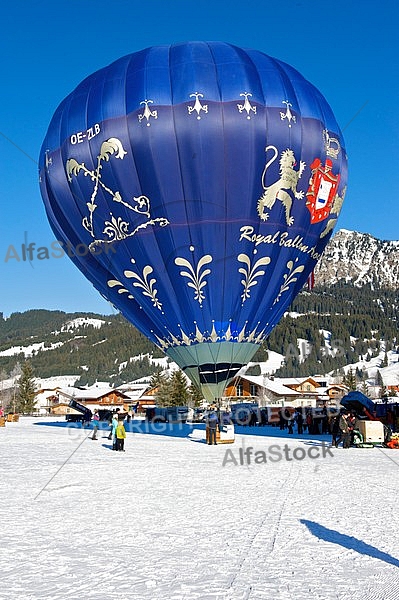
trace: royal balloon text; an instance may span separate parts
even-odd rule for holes
[[[240,236],[239,241],[246,240],[253,242],[255,246],[262,244],[275,244],[282,247],[294,248],[304,253],[309,255],[316,260],[320,260],[321,254],[315,251],[315,247],[310,247],[303,243],[303,237],[297,235],[294,237],[290,237],[288,232],[284,232],[278,231],[272,234],[266,235],[255,233],[254,226],[246,226],[240,227]]]

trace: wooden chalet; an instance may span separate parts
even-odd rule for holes
[[[269,378],[265,376],[256,376],[242,375],[234,377],[229,383],[225,392],[224,398],[227,403],[238,402],[256,402],[261,406],[269,405],[301,407],[314,407],[326,405],[337,405],[339,401],[348,391],[346,386],[338,384],[328,386],[325,378],[308,377],[300,379],[294,378]]]
[[[101,387],[93,386],[87,389],[73,388],[60,389],[55,393],[56,399],[52,404],[51,409],[51,414],[59,414],[53,410],[59,406],[68,404],[73,399],[85,405],[92,411],[96,409],[108,409],[113,410],[117,408],[126,411],[130,409],[130,400],[128,395],[120,390],[108,387]]]
[[[280,381],[269,379],[263,376],[237,376],[229,382],[225,392],[224,399],[228,404],[239,402],[256,402],[261,406],[270,405],[283,406],[287,405],[296,406],[301,406],[301,394],[281,384]]]

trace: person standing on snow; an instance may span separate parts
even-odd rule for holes
[[[112,439],[113,445],[112,449],[115,450],[117,449],[117,439],[116,432],[118,425],[118,414],[114,413],[112,418],[111,429]]]
[[[349,415],[346,412],[340,415],[339,421],[340,437],[336,442],[336,448],[341,440],[343,443],[343,448],[349,448],[351,443],[351,432],[348,420]]]
[[[93,434],[91,438],[93,440],[97,440],[97,434],[99,427],[99,422],[100,420],[99,415],[97,410],[95,410],[92,418],[93,424]]]
[[[208,445],[215,445],[217,444],[216,439],[216,434],[218,423],[218,418],[216,412],[211,411],[208,416],[207,421],[208,441]]]
[[[303,429],[304,419],[302,409],[296,412],[296,420],[295,418],[297,425],[297,433],[299,434],[303,434]]]
[[[330,426],[331,434],[332,438],[331,445],[335,447],[338,447],[339,442],[341,441],[340,422],[340,414],[339,414],[332,417],[330,422]]]
[[[119,421],[117,426],[116,429],[116,450],[125,452],[124,447],[124,441],[126,437],[126,433],[123,421]]]

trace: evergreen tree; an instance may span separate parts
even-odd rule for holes
[[[369,386],[368,386],[366,381],[364,380],[363,379],[360,390],[364,395],[368,397],[369,393]]]
[[[156,372],[152,374],[150,381],[150,387],[153,388],[157,388],[157,387],[165,382],[165,375],[159,370],[156,371]]]
[[[158,380],[157,389],[154,395],[154,398],[157,405],[161,407],[166,406],[170,406],[171,404],[172,386],[170,377],[166,375],[161,374]]]
[[[200,407],[204,399],[204,397],[202,393],[196,385],[192,384],[189,388],[189,393],[190,397],[189,404],[193,407]]]
[[[246,375],[251,376],[257,376],[261,375],[261,369],[259,364],[252,364],[252,365],[248,367],[246,371]]]
[[[18,383],[19,388],[18,391],[16,407],[17,411],[26,414],[32,413],[34,410],[36,402],[35,398],[36,394],[36,389],[33,372],[30,362],[26,361],[22,367],[22,373]]]
[[[380,388],[380,397],[382,398],[388,395],[386,386],[384,384],[382,376],[380,371],[378,369],[376,376],[376,383]]]
[[[183,406],[187,405],[190,396],[189,391],[189,387],[186,379],[182,371],[179,369],[174,371],[171,377],[171,386],[172,388],[170,401],[172,406]]]
[[[355,374],[352,369],[353,368],[350,368],[347,373],[344,377],[343,379],[343,383],[349,388],[349,391],[356,391],[357,387],[357,383]]]
[[[255,362],[266,362],[268,359],[268,350],[266,346],[267,345],[261,345],[256,352],[253,358],[254,363]]]

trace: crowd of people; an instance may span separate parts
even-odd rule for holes
[[[124,415],[120,415],[119,409],[116,409],[112,415],[112,419],[109,424],[110,426],[110,431],[108,437],[109,440],[112,440],[112,450],[117,451],[125,452],[124,446],[124,442],[126,438],[126,431],[124,425]],[[91,420],[93,424],[93,433],[91,437],[92,440],[96,440],[99,438],[97,436],[99,428],[100,422],[100,418],[98,410],[95,410]]]
[[[216,432],[220,423],[233,421],[236,425],[252,427],[270,424],[278,426],[280,430],[287,430],[287,434],[294,434],[294,427],[299,435],[307,433],[312,435],[327,434],[332,435],[332,443],[336,448],[341,442],[346,449],[353,441],[351,433],[355,426],[356,417],[354,413],[332,411],[325,407],[318,412],[311,408],[294,409],[286,407],[279,410],[278,417],[278,424],[273,418],[273,422],[268,421],[267,413],[263,410],[254,411],[248,409],[234,416],[227,411],[210,406],[206,417],[207,433],[207,443],[211,445],[216,444]]]
[[[356,434],[360,436],[358,429],[359,426],[357,414],[353,411],[347,410],[343,408],[340,410],[324,407],[320,409],[316,409],[309,407],[294,409],[290,407],[282,407],[278,412],[278,418],[276,423],[275,414],[272,423],[268,419],[267,409],[261,409],[255,412],[248,410],[242,414],[240,419],[236,420],[236,425],[247,426],[253,426],[272,425],[277,427],[281,430],[287,430],[288,435],[294,434],[294,430],[299,435],[305,434],[316,435],[331,435],[331,445],[337,448],[341,445],[346,449],[356,445],[355,440]]]
[[[342,447],[346,449],[354,445],[354,437],[358,427],[358,418],[355,412],[343,408],[339,411],[330,412],[332,411],[325,407],[320,412],[316,412],[311,409],[296,410],[292,412],[288,410],[281,409],[279,423],[280,429],[288,428],[288,434],[293,434],[294,427],[296,424],[298,434],[308,433],[312,435],[327,434],[331,435],[331,445],[337,448],[342,444]]]
[[[305,408],[293,410],[288,408],[282,408],[279,412],[279,425],[280,431],[287,428],[289,435],[293,433],[294,426],[296,425],[298,434],[308,433],[314,435],[331,433],[332,421],[336,414],[331,415],[329,410],[325,407],[320,411],[316,411],[310,408]]]

